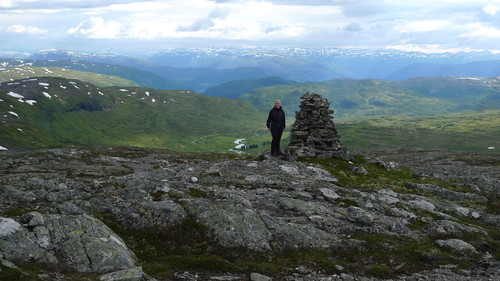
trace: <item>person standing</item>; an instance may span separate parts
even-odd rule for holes
[[[285,113],[281,106],[281,102],[278,98],[275,102],[275,106],[270,110],[266,124],[269,131],[271,131],[272,136],[271,151],[271,155],[274,156],[282,155],[283,154],[280,150],[280,143],[282,134],[286,127],[285,120]]]

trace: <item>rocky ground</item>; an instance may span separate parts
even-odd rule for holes
[[[351,160],[333,159],[302,159],[290,161],[263,155],[259,158],[224,154],[180,153],[162,150],[127,147],[104,147],[100,148],[62,149],[20,153],[0,152],[0,280],[272,280],[367,280],[390,279],[419,280],[500,280],[500,159],[496,156],[465,154],[457,155],[442,151],[388,150],[353,155]]]

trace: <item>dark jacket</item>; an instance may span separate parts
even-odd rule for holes
[[[270,110],[269,115],[266,124],[268,129],[269,128],[277,128],[284,129],[286,128],[285,119],[285,114],[281,106],[279,109],[275,107],[274,107]]]

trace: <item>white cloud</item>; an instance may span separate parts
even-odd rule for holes
[[[86,20],[80,23],[77,27],[68,29],[68,33],[79,37],[90,38],[96,38],[107,39],[120,38],[122,34],[123,24],[117,22],[112,20],[106,22],[102,17],[91,17]]]
[[[403,33],[412,32],[426,32],[433,31],[441,29],[446,26],[450,25],[450,22],[446,20],[425,20],[423,21],[416,21],[407,23],[400,26],[396,27],[396,29]]]
[[[41,29],[37,27],[20,25],[11,25],[4,29],[8,32],[17,33],[21,33],[30,34],[30,35],[46,33],[47,31],[43,29]]]
[[[483,11],[487,14],[493,16],[499,12],[500,10],[500,8],[498,6],[491,4],[489,4],[483,7]]]
[[[14,1],[10,0],[0,0],[0,8],[10,8],[15,7]]]
[[[196,31],[208,29],[214,26],[217,19],[224,19],[229,14],[230,10],[231,9],[217,7],[211,11],[207,17],[204,17],[197,20],[193,23],[189,25],[182,25],[177,28],[178,31]]]
[[[500,29],[494,28],[494,27],[478,25],[479,24],[469,25],[470,31],[461,34],[459,37],[470,38],[480,37],[487,38],[493,38],[500,39]]]
[[[361,31],[362,29],[361,25],[360,24],[356,22],[351,22],[353,23],[350,23],[343,28],[344,31]]]
[[[140,8],[138,13],[128,14],[136,4],[128,4],[112,5],[100,10],[89,9],[84,13],[93,15],[76,26],[67,30],[69,34],[85,38],[120,38],[145,39],[178,38],[197,38],[243,40],[256,40],[295,37],[303,35],[306,30],[304,21],[312,22],[311,18],[328,17],[340,13],[338,9],[332,8],[328,11],[317,7],[307,7],[306,12],[302,6],[279,6],[269,3],[253,2],[217,4],[211,1],[199,0],[184,0],[168,7],[168,11],[155,10],[153,5]],[[115,19],[113,20],[104,20],[104,16]],[[202,5],[193,6],[195,2]],[[109,10],[103,14],[103,10]],[[116,16],[118,10],[120,16]]]
[[[119,39],[131,39],[130,43],[151,44],[190,44],[188,42],[217,45],[232,42],[238,43],[252,41],[255,45],[278,44],[311,44],[333,46],[348,46],[377,47],[391,45],[430,48],[477,48],[481,46],[495,46],[498,32],[498,18],[500,11],[498,0],[432,0],[410,1],[381,0],[210,0],[49,0],[0,0],[0,33],[16,32],[20,43],[25,35],[45,33],[44,48],[67,48],[86,38]],[[99,40],[93,40],[93,47],[101,44]],[[152,41],[138,42],[132,39],[148,40]],[[478,37],[482,40],[468,40]],[[11,40],[11,45],[18,44]]]

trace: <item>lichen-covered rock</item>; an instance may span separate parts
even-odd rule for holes
[[[5,202],[22,203],[26,203],[31,202],[36,200],[35,194],[33,192],[29,191],[22,191],[18,189],[6,186],[1,186],[0,184],[0,196],[4,200],[1,200]]]
[[[429,232],[435,235],[460,235],[468,233],[475,233],[483,235],[487,235],[486,231],[479,229],[475,227],[469,226],[452,221],[448,220],[441,220],[432,222],[429,228]]]
[[[43,215],[38,212],[28,212],[30,213],[23,214],[21,217],[21,222],[25,224],[29,227],[33,227],[46,225],[45,224],[45,219]]]
[[[143,208],[145,213],[149,214],[152,222],[155,224],[162,226],[166,228],[182,221],[186,218],[187,214],[185,210],[178,204],[173,202],[167,201],[146,201],[141,203],[141,207]]]
[[[328,188],[321,188],[320,191],[321,195],[327,200],[332,201],[334,201],[340,198],[340,196],[334,191]]]
[[[357,207],[352,206],[348,208],[347,219],[353,222],[358,223],[364,225],[372,225],[374,220],[374,219],[373,215],[358,207]]]
[[[18,222],[10,218],[6,218],[0,217],[0,238],[9,236],[10,235],[20,230],[21,226]]]
[[[459,192],[447,189],[436,185],[429,184],[408,183],[408,186],[412,187],[418,190],[418,191],[430,194],[438,195],[439,197],[454,201],[464,201],[481,202],[483,203],[488,201],[487,197],[473,193]]]
[[[259,214],[252,209],[246,208],[239,204],[235,204],[232,202],[211,202],[205,199],[193,199],[188,203],[186,207],[190,215],[194,217],[199,222],[209,227],[212,236],[219,244],[225,247],[245,247],[255,251],[271,250],[269,242],[271,239],[271,233],[266,227]]]
[[[102,274],[99,278],[100,281],[142,281],[146,280],[150,281],[157,280],[153,278],[150,278],[143,273],[142,267],[133,267],[131,268],[113,272],[103,275]]]
[[[250,278],[251,281],[271,281],[272,279],[272,278],[265,275],[264,275],[257,273],[251,273]]]
[[[4,258],[11,261],[32,262],[53,265],[58,263],[58,259],[55,257],[54,253],[42,247],[39,243],[35,232],[31,231],[24,227],[16,221],[10,218],[0,217],[0,252]]]
[[[281,219],[272,217],[265,213],[261,216],[266,225],[271,231],[273,235],[273,238],[271,243],[274,250],[309,248],[328,248],[333,246],[338,240],[336,236],[330,233],[328,233],[313,226],[308,224],[303,224],[287,222]]]
[[[100,221],[92,217],[84,215],[71,216],[63,215],[41,215],[37,213],[31,213],[22,217],[27,226],[23,226],[8,218],[0,218],[0,229],[4,229],[4,235],[0,236],[0,250],[6,259],[26,263],[32,262],[57,265],[68,267],[81,272],[90,272],[101,273],[134,267],[135,256],[118,236]]]
[[[435,242],[438,246],[443,247],[449,247],[459,252],[468,253],[477,253],[476,249],[470,244],[462,240],[458,239],[449,239],[447,240],[436,240]]]
[[[278,203],[284,208],[298,213],[305,216],[318,215],[334,215],[333,211],[324,205],[319,203],[292,198],[283,197],[278,198]]]
[[[419,209],[427,211],[435,211],[436,209],[435,205],[425,200],[419,199],[421,200],[412,200],[408,201],[408,205],[417,209]]]
[[[471,167],[461,161],[454,171],[447,165],[455,163],[448,157],[436,158],[433,154],[393,152],[411,168],[417,163],[416,175],[410,178],[419,185],[409,184],[406,170],[386,172],[354,156],[350,162],[338,159],[289,162],[287,157],[273,157],[260,161],[250,156],[206,155],[127,147],[123,148],[108,148],[68,149],[19,153],[0,155],[0,233],[0,279],[17,264],[27,274],[31,274],[29,264],[43,264],[48,276],[68,280],[76,269],[90,274],[75,274],[89,280],[99,275],[120,280],[147,280],[133,264],[133,257],[122,240],[100,222],[83,214],[105,214],[106,221],[115,220],[123,226],[134,246],[160,250],[169,245],[202,253],[212,255],[224,252],[224,268],[232,263],[233,254],[245,261],[242,253],[269,258],[271,266],[276,266],[277,256],[283,253],[305,253],[307,259],[284,269],[291,274],[279,280],[326,280],[342,278],[352,280],[372,279],[353,272],[351,266],[337,267],[327,266],[345,275],[329,275],[315,259],[307,260],[308,253],[330,253],[333,260],[340,260],[354,253],[359,261],[357,268],[368,274],[372,265],[381,264],[400,278],[444,280],[497,280],[500,271],[494,250],[500,218],[494,211],[497,193],[484,193],[494,187],[492,180],[500,177],[496,165]],[[471,264],[476,268],[461,270],[470,276],[444,275],[442,271],[415,272],[415,276],[399,276],[402,272],[418,270],[418,265],[397,252],[407,250],[428,262],[424,268],[440,267],[442,254],[448,252],[452,246],[465,254],[449,255],[449,262],[459,266]],[[187,269],[172,268],[172,278],[182,280],[245,280],[250,276],[236,275],[214,276],[210,273]],[[477,254],[461,242],[444,240],[435,248],[423,242],[421,251],[413,249],[416,242],[445,238],[462,238],[476,247]],[[209,237],[196,234],[192,237],[203,240],[185,245],[177,241],[177,235],[188,235],[197,230],[206,230]],[[458,176],[459,180],[438,186],[430,175],[437,175],[444,181]],[[137,234],[155,233],[166,242],[158,247],[155,240]],[[355,175],[352,166],[365,167],[371,176]],[[181,223],[187,218],[195,220],[204,227]],[[488,178],[489,188],[483,189],[482,176]],[[238,247],[237,252],[218,247]],[[155,259],[162,253],[154,251],[151,257]],[[55,273],[49,268],[66,270]],[[488,198],[488,202],[477,196],[472,193]],[[157,267],[147,263],[148,270]],[[304,269],[290,273],[298,266]],[[379,253],[372,255],[372,251],[378,249]]]

